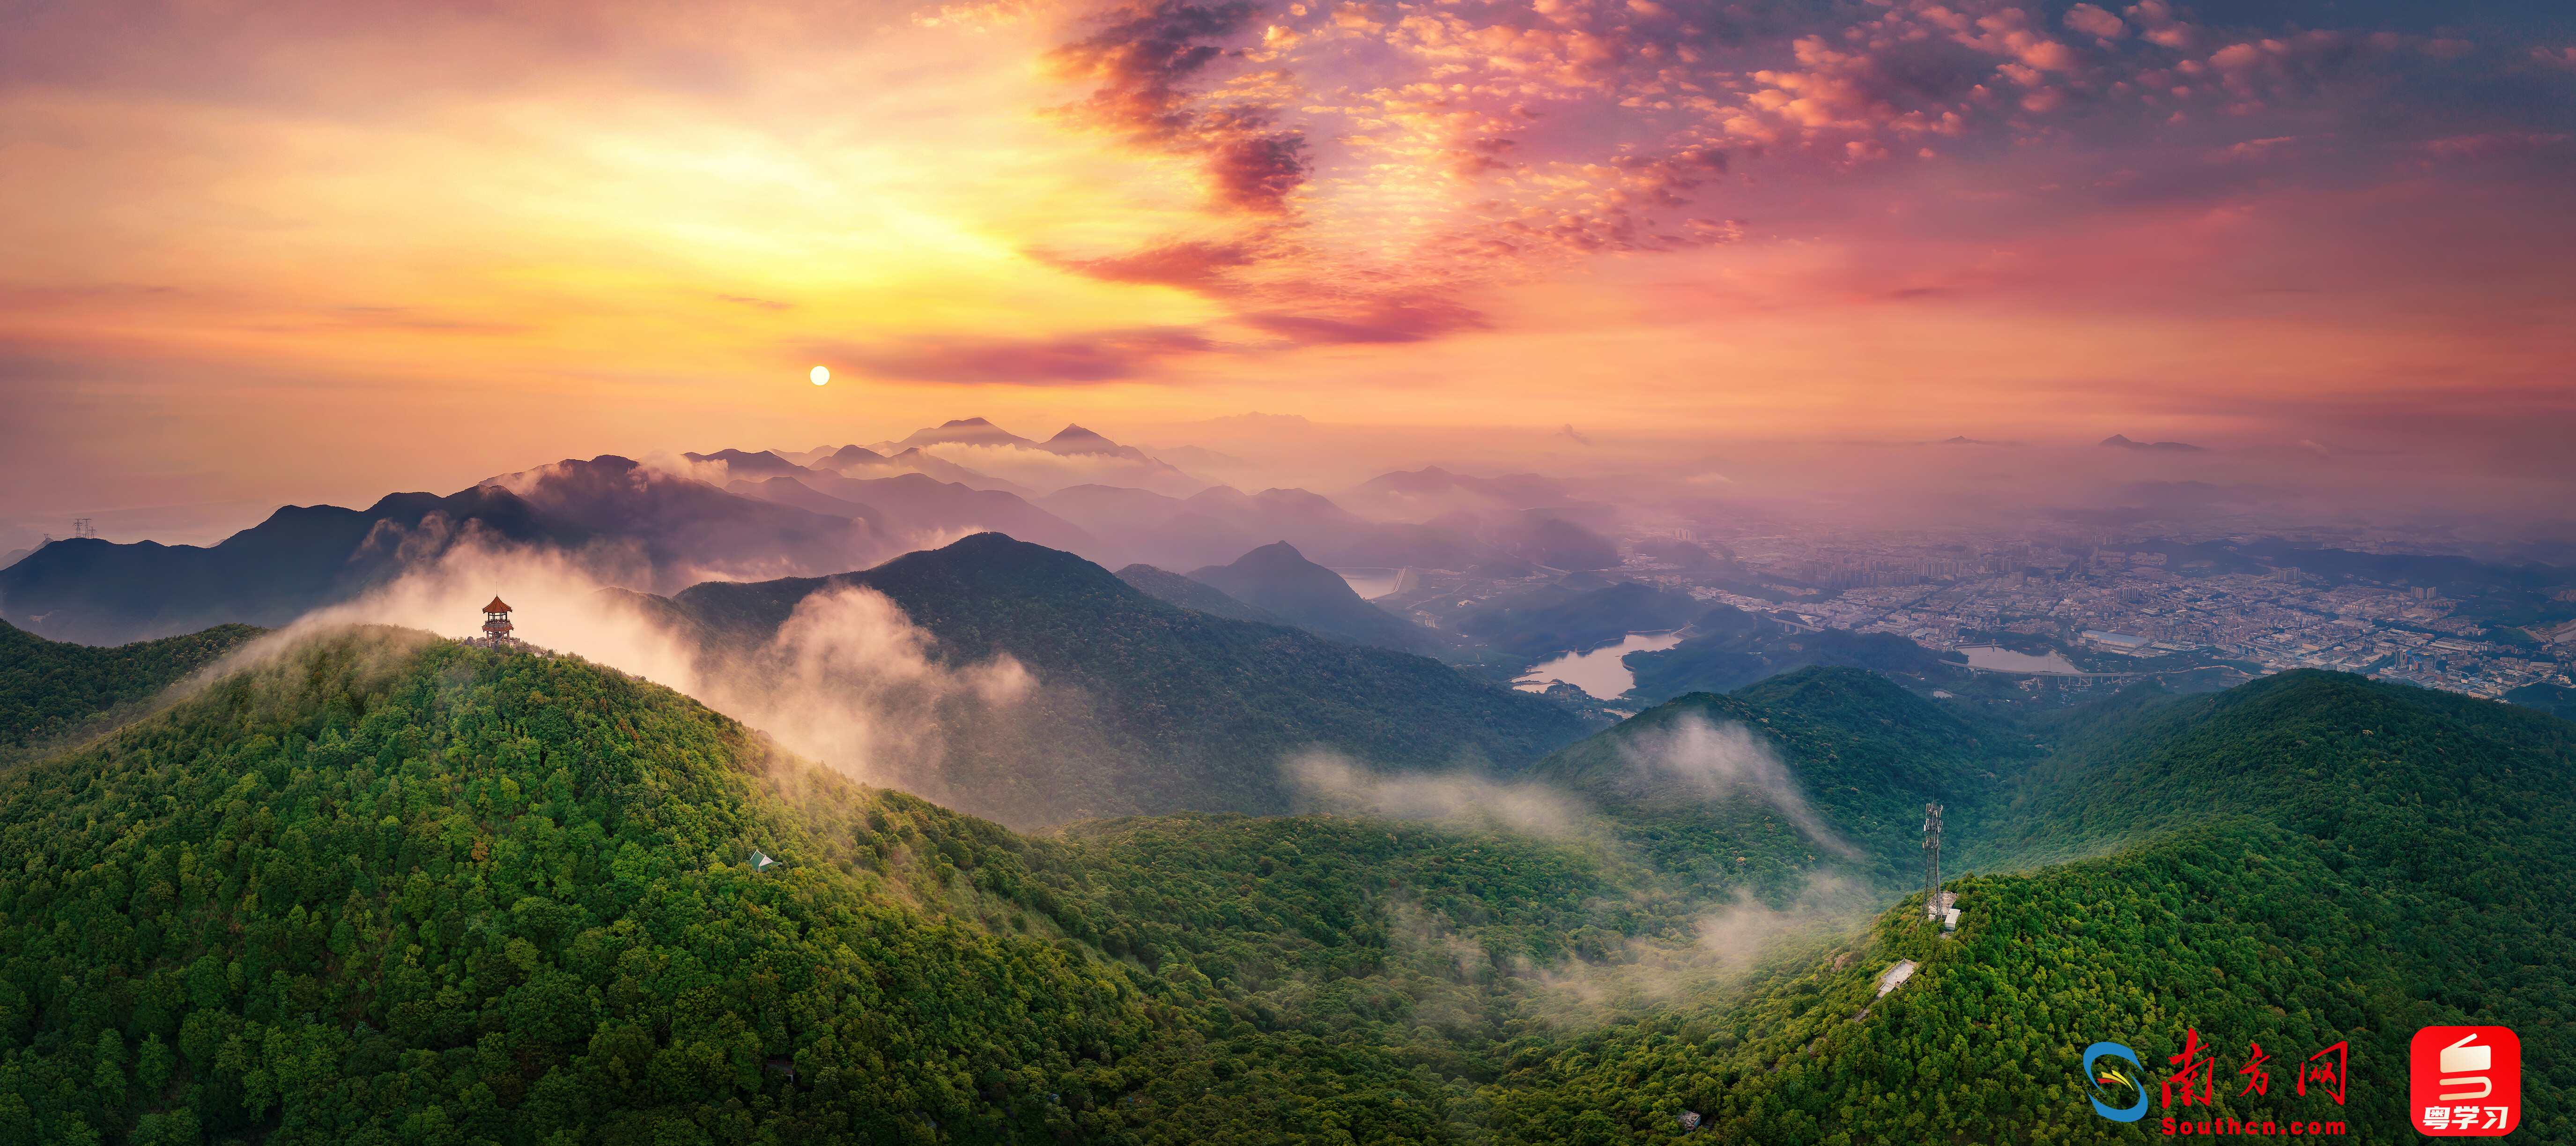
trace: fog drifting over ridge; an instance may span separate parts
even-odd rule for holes
[[[746,658],[710,658],[690,639],[593,578],[579,560],[553,553],[468,546],[354,601],[319,609],[226,662],[218,671],[295,646],[311,631],[340,624],[383,624],[459,639],[479,635],[482,605],[497,594],[515,609],[520,638],[537,647],[581,657],[674,689],[775,738],[783,747],[865,783],[890,787],[889,760],[939,759],[944,744],[926,711],[948,697],[971,696],[995,707],[1007,707],[1029,693],[1034,678],[1007,656],[951,669],[926,655],[932,640],[880,594],[856,585],[832,588],[801,601],[777,635]]]

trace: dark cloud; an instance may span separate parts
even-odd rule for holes
[[[1316,314],[1264,313],[1241,315],[1236,321],[1287,340],[1307,345],[1408,343],[1469,329],[1482,329],[1487,324],[1473,311],[1443,300],[1419,299],[1408,302],[1386,302],[1369,307],[1360,313],[1330,318]]]
[[[1830,233],[1835,209],[1869,210],[1873,185],[1924,187],[1909,171],[1952,170],[1922,210],[1959,216],[1993,200],[2002,242],[2041,224],[2032,216],[2201,203],[2232,211],[2231,198],[2288,185],[2347,185],[2364,163],[2410,171],[2469,161],[2549,162],[2576,131],[2574,50],[2530,32],[2441,31],[2395,9],[2286,2],[2227,8],[2156,1],[2067,5],[2005,0],[1539,0],[1531,4],[1427,5],[1384,0],[1324,0],[1278,5],[1140,0],[1084,24],[1049,56],[1059,75],[1090,85],[1087,98],[1059,110],[1070,121],[1200,163],[1209,214],[1238,228],[1228,237],[1169,240],[1129,252],[1046,260],[1087,277],[1188,289],[1231,310],[1230,325],[1298,344],[1409,343],[1481,328],[1468,292],[1596,256],[1702,249],[1759,234]],[[1950,285],[1879,283],[1860,297],[1928,300]]]
[[[1201,4],[1165,0],[1150,6],[1124,9],[1108,28],[1054,50],[1050,60],[1061,76],[1100,83],[1089,98],[1060,110],[1078,122],[1125,135],[1135,143],[1204,158],[1211,185],[1211,207],[1221,212],[1274,216],[1288,212],[1288,199],[1307,179],[1306,142],[1301,131],[1279,127],[1273,109],[1253,101],[1221,95],[1211,98],[1198,89],[1211,65],[1228,54],[1219,42],[1245,32],[1260,9],[1251,3]]]
[[[1151,140],[1185,137],[1202,116],[1187,107],[1195,97],[1186,85],[1224,54],[1222,47],[1206,42],[1241,32],[1259,10],[1251,3],[1206,5],[1167,0],[1149,7],[1121,11],[1123,18],[1097,33],[1054,50],[1051,61],[1066,78],[1099,80],[1102,86],[1074,108],[1084,120]]]
[[[1277,215],[1286,213],[1288,197],[1304,182],[1307,175],[1305,138],[1293,131],[1233,138],[1214,145],[1207,166],[1215,185],[1215,197],[1218,203],[1252,214]]]
[[[1172,286],[1223,294],[1226,273],[1254,264],[1260,257],[1258,244],[1250,241],[1223,242],[1175,241],[1123,255],[1085,260],[1068,260],[1039,252],[1039,260],[1104,281]]]
[[[973,338],[919,339],[893,345],[812,344],[799,348],[798,359],[817,358],[848,363],[859,371],[890,380],[971,384],[1087,385],[1154,375],[1166,359],[1212,350],[1215,344],[1192,330],[1163,328],[1092,332],[1058,338],[1022,340]]]

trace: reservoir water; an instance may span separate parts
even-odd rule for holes
[[[1514,687],[1522,691],[1542,692],[1552,679],[1572,684],[1595,698],[1606,700],[1617,698],[1634,686],[1633,675],[1621,660],[1629,652],[1663,650],[1678,644],[1681,639],[1679,630],[1656,633],[1629,633],[1621,643],[1582,653],[1570,653],[1534,666],[1515,681]]]
[[[1342,576],[1356,594],[1365,600],[1387,595],[1395,591],[1402,573],[1400,568],[1336,568],[1332,571]]]
[[[2052,650],[2044,656],[2036,656],[2015,652],[1995,646],[1971,646],[1958,649],[1973,667],[2011,671],[2075,673],[2083,671],[2064,657],[2062,653]]]

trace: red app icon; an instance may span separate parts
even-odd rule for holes
[[[2423,1028],[2414,1036],[2410,1050],[2410,1116],[2418,1132],[2430,1136],[2495,1136],[2509,1133],[2519,1124],[2520,1045],[2512,1030],[2496,1026],[2437,1026]]]

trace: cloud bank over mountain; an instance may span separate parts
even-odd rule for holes
[[[0,121],[52,142],[14,158],[0,238],[22,255],[0,273],[0,388],[17,414],[0,432],[0,517],[361,497],[663,442],[866,440],[956,414],[959,391],[1005,424],[1134,428],[1266,408],[1432,439],[1463,424],[1529,436],[1522,458],[1478,462],[1487,474],[1634,436],[1776,441],[1917,440],[2332,443],[2334,452],[2410,450],[2435,464],[2562,473],[2574,224],[2561,208],[2576,165],[2576,43],[2553,9],[2526,2],[2453,13],[2405,6],[1825,2],[1235,3],[737,6],[718,14],[522,6],[503,14],[397,5],[182,6],[139,0],[23,12],[0,56]],[[1096,464],[1095,481],[1187,496],[1079,452],[987,468],[934,442],[923,455],[1037,491]],[[1382,452],[1353,481],[1435,455]]]

